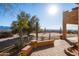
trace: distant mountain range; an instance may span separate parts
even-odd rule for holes
[[[47,29],[44,31],[39,31],[42,32],[48,32],[46,33],[50,32],[54,32],[59,33],[64,32],[59,30],[60,29]],[[77,30],[67,30],[68,33],[77,33]]]
[[[12,28],[8,26],[0,26],[0,31],[5,30],[10,30]]]
[[[9,26],[0,26],[0,31],[12,30],[11,29],[11,27]],[[50,29],[52,30],[49,29],[47,29],[44,31],[41,32],[60,32],[60,30],[56,29],[57,30]],[[77,30],[67,30],[70,32],[77,32]]]

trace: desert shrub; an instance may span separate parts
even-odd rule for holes
[[[29,38],[31,40],[35,39],[34,38],[34,35],[30,35]]]
[[[29,37],[27,36],[22,37],[22,39],[19,38],[21,37],[18,37],[15,43],[16,48],[19,50],[26,46],[28,42],[29,43],[32,39],[33,41],[34,35],[29,35]]]
[[[41,40],[44,40],[46,38],[43,36],[41,36]]]
[[[18,33],[18,30],[16,29],[11,31],[13,35],[14,34]]]
[[[6,32],[0,32],[0,38],[4,38],[11,37],[13,36],[11,32],[10,32],[4,31]]]

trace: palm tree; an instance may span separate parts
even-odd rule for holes
[[[36,16],[32,16],[31,21],[30,19],[31,27],[33,31],[36,30],[36,22],[38,22],[38,29],[40,27],[39,24],[39,20]]]
[[[18,16],[18,28],[20,39],[22,47],[23,47],[23,42],[24,44],[23,37],[24,32],[27,33],[28,33],[28,29],[30,28],[29,23],[29,18],[30,18],[29,14],[26,13],[22,11]],[[25,29],[26,31],[27,32],[24,31]],[[28,37],[28,36],[27,35],[27,37]]]
[[[36,40],[38,40],[38,32],[39,30],[37,29],[41,28],[39,26],[39,19],[35,16],[32,17],[30,23],[31,21],[31,26],[32,30],[36,32]]]
[[[35,16],[34,15],[31,19],[29,14],[24,12],[23,10],[17,17],[18,18],[17,21],[13,21],[12,23],[12,27],[15,31],[15,29],[19,30],[17,32],[19,33],[20,39],[18,41],[18,45],[19,43],[18,47],[22,48],[23,46],[24,40],[23,42],[23,37],[24,33],[27,34],[28,40],[29,38],[29,36],[31,32],[35,31],[36,27],[36,22],[38,22],[38,18]]]

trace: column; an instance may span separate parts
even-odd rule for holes
[[[78,57],[79,55],[79,5],[78,7]]]
[[[65,16],[63,12],[63,39],[66,39],[66,33],[67,35],[66,30],[66,23],[65,19],[66,21]]]

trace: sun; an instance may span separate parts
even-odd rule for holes
[[[53,15],[57,14],[57,13],[59,10],[58,6],[53,5],[48,8],[48,13]]]

